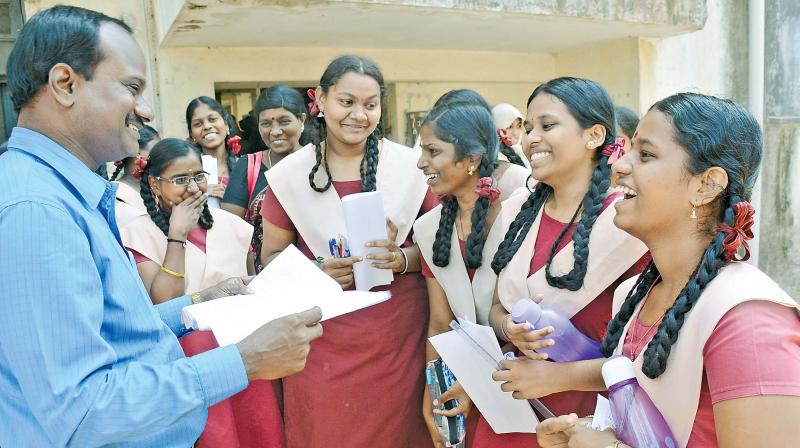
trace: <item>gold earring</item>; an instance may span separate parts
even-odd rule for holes
[[[471,176],[475,173],[475,167],[476,166],[472,165],[468,168],[468,175]]]
[[[587,142],[586,147],[588,149],[594,149],[595,147],[595,142],[592,140],[591,140]]]
[[[697,218],[696,211],[696,207],[694,204],[693,207],[691,211],[690,218],[691,219],[695,219]]]

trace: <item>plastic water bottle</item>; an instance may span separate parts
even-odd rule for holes
[[[639,384],[636,378],[634,365],[628,358],[621,356],[611,358],[602,366],[602,374],[609,393],[609,398],[616,436],[620,441],[629,446],[639,448],[677,448],[677,443],[665,419]]]
[[[464,448],[465,430],[465,420],[463,414],[459,414],[453,417],[446,417],[439,414],[433,414],[434,420],[445,447]],[[426,383],[432,400],[438,399],[440,395],[450,389],[456,381],[454,376],[447,366],[441,359],[427,362],[426,371]],[[458,400],[453,399],[434,407],[440,410],[449,410],[459,406]]]
[[[555,341],[553,346],[540,349],[536,352],[546,353],[550,359],[559,362],[566,362],[602,358],[603,356],[600,350],[600,344],[582,333],[572,324],[568,318],[555,309],[540,304],[528,298],[517,301],[512,307],[511,314],[513,321],[518,324],[529,322],[536,329],[552,326],[556,331],[546,337]]]

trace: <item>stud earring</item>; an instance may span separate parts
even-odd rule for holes
[[[468,168],[468,175],[471,176],[475,173],[475,167],[476,166],[472,165]]]
[[[586,143],[586,148],[589,149],[594,149],[595,147],[595,142],[592,140],[591,140]]]
[[[696,211],[696,207],[694,204],[693,207],[691,211],[690,218],[691,219],[695,219],[697,218]]]
[[[320,108],[319,112],[317,116],[319,118],[324,118],[324,111]]]

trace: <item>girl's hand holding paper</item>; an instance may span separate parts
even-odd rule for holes
[[[373,247],[386,248],[388,252],[367,255],[367,260],[373,260],[372,266],[381,269],[390,269],[394,272],[398,273],[403,271],[407,262],[404,254],[394,241],[398,232],[397,228],[388,217],[386,220],[388,239],[384,240],[371,241],[366,243],[367,247]]]

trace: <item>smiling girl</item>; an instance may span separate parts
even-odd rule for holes
[[[456,317],[463,317],[483,325],[487,324],[497,275],[491,269],[490,262],[502,238],[502,227],[497,218],[500,210],[499,199],[503,191],[512,191],[525,186],[525,177],[511,177],[510,182],[505,179],[506,168],[498,169],[499,143],[491,114],[484,106],[462,103],[435,107],[427,116],[420,129],[422,153],[417,165],[426,176],[433,192],[443,198],[443,203],[421,217],[414,223],[414,231],[422,256],[422,273],[426,277],[430,306],[430,321],[428,327],[428,338],[449,330],[448,323]],[[444,414],[450,416],[462,413],[470,415],[471,401],[460,386],[454,386],[441,400],[458,399],[462,405]],[[431,398],[426,388],[421,405],[434,443],[442,441],[433,422]],[[435,359],[437,355],[432,346],[427,344],[427,360]]]
[[[536,350],[551,345],[553,340],[544,339],[553,329],[549,327],[532,331],[529,324],[514,324],[509,313],[514,302],[540,295],[541,303],[556,309],[568,317],[577,329],[594,340],[600,341],[610,318],[613,291],[624,280],[641,271],[644,264],[641,260],[646,251],[643,243],[613,226],[614,207],[610,205],[621,198],[621,193],[609,194],[611,177],[609,159],[618,156],[621,148],[615,140],[614,106],[607,92],[596,82],[579,78],[557,78],[537,87],[530,96],[525,124],[533,177],[540,181],[530,195],[514,195],[502,204],[502,221],[506,234],[491,264],[498,274],[497,291],[489,319],[498,337],[511,342],[526,356],[517,361],[503,361],[507,369],[494,375],[504,381],[503,390],[515,390],[515,398],[538,398],[555,413],[562,413],[580,410],[588,414],[594,406],[596,394],[573,392],[571,387],[562,387],[561,381],[570,375],[571,364],[546,361]],[[476,432],[476,446],[537,446],[535,434],[495,434],[482,419]]]
[[[762,157],[763,145],[759,124],[744,108],[731,101],[694,93],[680,93],[659,101],[643,117],[633,138],[632,151],[613,165],[626,198],[616,204],[615,225],[645,242],[654,260],[640,276],[621,285],[615,293],[615,312],[602,346],[605,355],[623,355],[633,360],[638,381],[665,418],[680,447],[718,447],[728,448],[796,446],[800,436],[800,327],[797,303],[761,270],[744,262],[750,256],[746,241],[752,237],[753,209],[749,202]],[[576,414],[547,420],[538,427],[544,447],[625,447],[611,431],[598,432],[577,424]],[[604,388],[598,362],[587,377],[597,390]]]
[[[354,447],[422,447],[431,445],[419,408],[422,397],[426,322],[429,316],[425,283],[419,272],[419,252],[410,235],[414,219],[438,204],[416,164],[420,152],[383,139],[379,128],[385,87],[382,74],[371,59],[346,54],[331,62],[321,77],[311,109],[317,109],[322,141],[318,147],[305,147],[290,155],[266,174],[269,186],[262,208],[264,235],[261,257],[265,263],[293,243],[311,259],[321,259],[320,268],[346,289],[353,286],[353,264],[362,260],[355,257],[331,258],[328,240],[345,233],[341,198],[350,194],[371,191],[382,191],[385,212],[388,217],[389,240],[374,242],[374,246],[387,249],[369,262],[394,272],[394,279],[389,288],[393,297],[389,301],[326,321],[324,336],[315,341],[304,371],[284,379],[286,433],[288,446],[317,447],[343,446]]]
[[[219,179],[219,183],[210,187],[209,196],[217,198],[222,202],[231,171],[235,163],[236,159],[233,149],[228,143],[230,138],[238,134],[236,124],[218,101],[206,96],[201,96],[192,100],[187,107],[185,115],[190,141],[198,146],[204,155],[210,155],[216,158]]]

